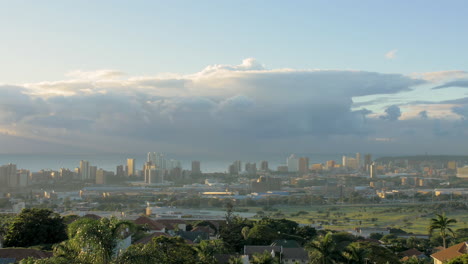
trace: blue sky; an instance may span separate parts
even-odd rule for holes
[[[200,151],[216,155],[228,149],[235,153],[254,152],[343,152],[425,153],[430,152],[466,154],[468,130],[468,60],[466,55],[468,22],[466,1],[112,1],[108,0],[96,1],[0,1],[0,141],[5,151],[24,152],[42,151],[45,147],[56,152],[65,150],[118,152],[124,149],[133,152],[146,152],[161,149],[171,153]]]
[[[464,53],[468,38],[463,29],[468,28],[467,7],[466,1],[333,1],[248,1],[57,1],[0,1],[0,20],[2,39],[0,43],[2,82],[23,82],[62,78],[66,72],[78,69],[91,70],[105,68],[117,69],[137,75],[165,72],[190,73],[212,64],[234,64],[243,58],[254,57],[272,68],[321,69],[352,69],[392,73],[406,73],[461,69],[466,69],[468,61]],[[385,59],[384,54],[394,49],[398,50],[394,60]]]

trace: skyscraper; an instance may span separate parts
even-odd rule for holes
[[[307,174],[309,171],[309,158],[307,157],[300,157],[298,161],[298,168],[299,172],[303,174]]]
[[[201,174],[201,172],[200,161],[192,161],[192,174]]]
[[[369,167],[370,174],[370,178],[372,178],[372,179],[376,177],[376,172],[377,174],[376,167],[375,163],[372,163]]]
[[[268,161],[261,161],[260,169],[263,171],[267,171],[269,170]]]
[[[288,171],[291,172],[297,172],[299,168],[299,161],[295,154],[291,154],[287,159],[287,163]]]
[[[116,176],[120,178],[123,178],[125,175],[124,166],[122,165],[118,165],[116,168]]]
[[[370,168],[369,167],[372,163],[372,158],[371,154],[366,154],[364,158],[364,166],[367,172]]]
[[[0,167],[0,182],[2,186],[13,187],[17,187],[18,185],[17,168],[15,164],[11,164],[4,165]]]
[[[356,153],[356,157],[357,169],[358,169],[360,170],[362,166],[362,162],[361,155],[360,153]]]
[[[90,179],[90,173],[89,162],[84,160],[81,160],[80,163],[80,167],[79,169],[81,177],[81,180],[86,180]]]
[[[128,158],[127,161],[127,176],[135,176],[135,159],[133,158]]]

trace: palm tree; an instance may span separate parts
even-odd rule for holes
[[[345,258],[347,263],[350,264],[358,264],[365,263],[365,261],[370,252],[369,251],[368,249],[362,247],[357,243],[352,243],[346,248],[344,253],[343,254],[344,258]]]
[[[116,251],[119,240],[124,232],[133,227],[133,223],[126,221],[121,221],[114,218],[109,219],[105,218],[99,220],[81,219],[69,225],[68,232],[69,240],[63,242],[55,247],[54,253],[54,257],[68,259],[70,263],[90,263],[109,264],[118,253]]]
[[[443,242],[443,247],[446,248],[446,238],[449,234],[450,232],[454,237],[454,232],[450,227],[450,225],[457,222],[455,219],[451,219],[445,216],[445,213],[441,214],[436,214],[436,218],[432,218],[430,221],[429,232],[429,234],[432,234],[434,230],[439,230],[439,233],[442,238]]]
[[[321,264],[333,264],[338,262],[342,258],[342,254],[337,248],[335,241],[333,240],[332,233],[329,232],[319,240],[311,241],[306,247],[311,254],[314,263]]]

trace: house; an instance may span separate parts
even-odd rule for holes
[[[134,223],[138,225],[142,225],[146,226],[149,230],[149,232],[165,232],[166,230],[166,226],[164,225],[165,224],[159,223],[149,218],[144,216],[141,216],[134,220]]]
[[[172,236],[166,233],[157,231],[150,234],[151,235],[142,238],[136,241],[135,244],[146,244],[150,243],[153,239],[160,236],[170,237]]]
[[[304,248],[287,248],[280,246],[244,246],[244,255],[248,255],[249,259],[253,257],[253,255],[257,253],[261,254],[265,252],[271,253],[273,257],[274,256],[279,258],[282,264],[291,264],[296,263],[305,264],[309,262],[309,258],[308,253]]]
[[[452,259],[468,253],[468,241],[463,242],[438,252],[431,255],[434,261],[434,264],[442,264]]]
[[[390,234],[390,230],[385,228],[356,228],[353,230],[348,232],[356,236],[360,237],[369,238],[371,234],[375,233],[383,235],[387,235]]]
[[[176,232],[176,235],[181,237],[186,240],[190,241],[194,243],[199,243],[203,240],[209,240],[210,238],[208,233],[199,231],[191,232],[193,231],[184,231],[180,230]]]
[[[402,261],[406,261],[413,257],[420,258],[427,258],[427,256],[425,254],[414,248],[407,250],[400,253],[399,252],[399,257],[400,257]]]
[[[7,248],[3,249],[0,249],[0,263],[5,264],[13,263],[17,263],[23,259],[30,257],[37,259],[49,258],[53,256],[53,253],[34,249],[22,248]]]
[[[164,225],[166,228],[166,230],[172,230],[174,231],[179,230],[186,231],[187,229],[187,224],[184,220],[176,219],[156,219],[155,222]]]

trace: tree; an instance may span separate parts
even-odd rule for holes
[[[117,264],[144,264],[148,263],[159,264],[170,264],[193,263],[200,263],[198,259],[196,250],[185,242],[185,240],[180,237],[170,237],[161,236],[153,239],[151,243],[144,245],[140,244],[132,245],[122,254],[118,258],[115,262]]]
[[[430,221],[429,232],[431,235],[435,230],[439,230],[439,233],[442,238],[443,242],[443,247],[446,248],[446,239],[450,232],[454,237],[454,232],[451,228],[450,225],[457,222],[455,219],[451,219],[445,216],[445,213],[441,214],[436,214],[436,218],[432,218]]]
[[[67,239],[66,228],[62,217],[48,209],[24,209],[21,213],[17,215],[8,229],[4,239],[4,247],[28,247],[36,245],[51,245],[55,243],[58,243]]]
[[[251,263],[254,264],[273,264],[277,263],[276,259],[272,256],[272,254],[266,251],[262,252],[264,253],[256,253],[253,255]]]
[[[228,262],[228,264],[243,264],[242,258],[240,257],[231,257]]]
[[[400,261],[396,254],[395,254],[390,250],[378,244],[370,242],[354,242],[349,245],[350,246],[359,246],[359,247],[368,251],[367,257],[368,261],[368,263],[390,263],[395,264],[400,263]]]
[[[195,249],[201,262],[208,264],[216,264],[217,262],[216,258],[214,257],[216,253],[217,254],[226,253],[226,249],[224,244],[222,240],[202,240],[195,248]]]
[[[303,227],[298,227],[296,230],[296,236],[298,236],[302,238],[302,243],[300,244],[304,244],[307,241],[309,241],[316,237],[317,233],[316,229],[312,227],[308,226],[301,226]]]
[[[359,243],[354,243],[356,244],[350,244],[345,250],[343,254],[343,255],[347,262],[345,263],[352,264],[358,264],[365,263],[366,258],[369,254],[369,250],[363,247],[361,247]]]
[[[311,263],[324,264],[333,264],[338,262],[342,258],[342,254],[337,249],[335,241],[333,240],[332,233],[330,232],[325,235],[319,238],[306,245],[306,249],[309,251],[311,258]]]
[[[468,264],[468,254],[465,254],[463,255],[453,259],[446,263],[449,264]]]
[[[274,240],[278,238],[278,232],[267,225],[258,223],[253,226],[254,227],[249,230],[247,238],[249,239],[252,244],[257,245],[267,245],[271,244]]]
[[[69,240],[63,242],[54,248],[54,257],[58,259],[64,259],[69,260],[69,263],[91,263],[106,264],[111,262],[116,257],[119,252],[116,251],[119,240],[124,238],[125,233],[130,232],[134,227],[133,223],[126,221],[121,221],[115,218],[108,219],[104,218],[97,220],[86,218],[82,218],[69,225],[68,232]]]

